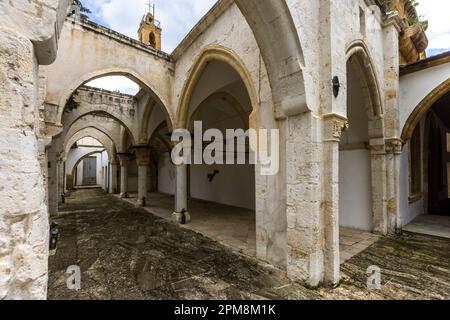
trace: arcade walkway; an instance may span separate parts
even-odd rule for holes
[[[194,200],[190,199],[188,205],[192,220],[189,224],[183,225],[182,227],[201,233],[242,254],[252,257],[256,257],[256,229],[255,212],[250,210],[199,200]],[[367,232],[349,228],[340,227],[340,252],[341,264],[363,251],[376,242],[379,238],[377,235]],[[173,211],[174,197],[159,193],[148,193],[146,211],[154,215],[167,220],[171,220]],[[137,194],[131,194],[129,199],[122,199],[133,205],[137,202]]]
[[[275,299],[279,298],[296,299],[405,299],[450,299],[450,241],[427,237],[408,235],[401,237],[383,238],[366,250],[342,264],[342,284],[337,288],[308,289],[287,279],[283,272],[233,252],[217,242],[190,230],[178,226],[98,190],[77,190],[67,199],[67,203],[60,208],[60,214],[56,220],[60,224],[61,238],[57,250],[49,259],[50,272],[48,294],[49,299]],[[367,266],[376,265],[382,269],[382,290],[366,290]],[[72,291],[66,288],[67,268],[75,264],[81,268],[81,291]]]

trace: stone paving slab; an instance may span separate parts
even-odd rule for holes
[[[61,237],[56,253],[49,258],[48,299],[106,300],[153,299],[347,299],[450,299],[450,240],[408,235],[400,237],[383,238],[342,265],[342,282],[336,289],[325,287],[311,289],[289,280],[284,272],[233,252],[219,243],[200,234],[173,224],[97,190],[80,190],[73,193],[61,210],[63,215],[55,219],[60,223]],[[383,273],[381,290],[370,290],[366,288],[367,276],[366,272],[369,265],[378,265]],[[66,282],[67,278],[66,269],[73,264],[81,267],[81,291],[67,290]]]
[[[408,225],[404,227],[404,231],[425,235],[428,235],[450,239],[450,217],[448,216],[421,215]]]

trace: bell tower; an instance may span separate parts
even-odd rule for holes
[[[162,30],[160,26],[160,22],[155,19],[155,5],[149,4],[149,10],[147,14],[143,18],[140,24],[138,32],[139,40],[140,41],[158,50],[161,50],[161,34]]]

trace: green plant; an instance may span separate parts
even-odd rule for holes
[[[64,112],[68,112],[67,113],[71,112],[79,107],[79,104],[75,99],[73,94],[67,101],[64,110]]]

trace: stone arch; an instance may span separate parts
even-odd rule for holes
[[[193,123],[202,109],[212,101],[215,100],[225,100],[239,115],[240,119],[245,127],[249,129],[249,119],[248,121],[249,115],[245,111],[243,107],[236,98],[232,95],[226,92],[215,92],[200,103],[200,104],[194,111],[187,122],[188,129],[193,129]]]
[[[279,106],[286,116],[290,116],[310,111],[307,105],[303,73],[304,65],[304,56],[297,30],[292,16],[286,0],[234,0],[253,32],[268,72],[269,79],[272,89],[273,98],[276,110]]]
[[[252,82],[250,74],[241,60],[232,50],[218,45],[213,45],[205,48],[199,55],[190,71],[182,90],[180,103],[177,109],[176,123],[178,128],[186,128],[189,114],[189,106],[193,94],[202,74],[209,62],[214,61],[222,62],[230,66],[239,75],[245,86],[251,102],[252,108],[252,112],[250,116],[250,122],[255,126],[257,122],[257,114],[259,102],[255,88]]]
[[[77,168],[80,163],[85,159],[97,154],[100,154],[105,151],[103,150],[96,150],[98,151],[93,151],[80,157],[81,158],[77,160],[72,168],[69,169],[71,169],[70,171],[73,177],[74,175],[75,168]]]
[[[356,65],[357,76],[362,78],[361,84],[355,84],[357,89],[361,94],[359,103],[363,104],[366,108],[366,113],[363,120],[358,118],[359,121],[364,121],[364,125],[355,131],[351,130],[357,119],[350,119],[350,108],[351,104],[356,108],[355,102],[347,101],[346,115],[348,120],[354,121],[350,125],[350,130],[347,131],[349,136],[353,131],[350,143],[344,143],[341,137],[339,156],[345,158],[347,163],[357,161],[358,165],[351,168],[347,166],[340,167],[345,161],[340,160],[339,180],[340,198],[339,216],[340,222],[347,226],[373,231],[384,232],[387,219],[385,202],[386,192],[386,178],[379,174],[385,167],[385,158],[384,154],[385,146],[384,110],[379,83],[375,66],[365,43],[361,40],[356,40],[350,44],[346,52],[347,62],[347,75],[350,75],[352,64]],[[353,206],[360,206],[362,215],[353,216],[342,214],[350,211],[344,205],[351,202]],[[349,78],[347,80],[347,97],[350,93]],[[352,109],[354,117],[360,110]],[[352,197],[356,197],[359,202],[353,202]],[[354,195],[359,192],[358,196]]]
[[[401,138],[404,144],[410,140],[413,134],[414,130],[428,110],[445,94],[450,91],[450,77],[447,80],[443,82],[429,93],[414,109],[408,118],[403,128]]]
[[[133,139],[128,130],[124,127],[121,128],[120,140],[119,149],[118,149],[120,153],[123,153],[127,151],[127,142],[129,142],[129,138]],[[135,144],[132,140],[130,144],[135,145]]]
[[[67,143],[64,147],[64,155],[67,156],[73,144],[81,139],[89,137],[93,138],[100,142],[107,151],[110,159],[115,159],[114,145],[107,135],[96,129],[87,128],[82,130],[75,134],[69,139],[65,142]]]
[[[71,169],[70,172],[72,177],[76,177],[75,172],[79,164],[84,160],[88,158],[94,156],[92,155],[103,154],[101,153],[105,151],[94,151],[87,154],[86,154],[78,159],[74,165]],[[73,178],[73,187],[75,187],[75,179],[77,178]],[[68,185],[67,187],[69,188]]]
[[[148,140],[148,144],[150,147],[155,139],[159,139],[168,149],[169,150],[171,150],[172,147],[168,141],[162,137],[160,137],[159,132],[160,131],[165,128],[167,128],[167,124],[164,120],[164,122],[161,122],[155,129]]]
[[[113,138],[111,133],[106,130],[102,128],[91,126],[87,126],[81,128],[72,134],[67,136],[65,140],[63,145],[67,147],[68,147],[69,143],[75,135],[79,134],[79,133],[84,131],[97,132],[102,136],[106,136],[112,143],[112,151],[110,156],[114,155],[116,151],[116,147],[118,142]],[[97,138],[93,137],[94,139],[98,140]],[[102,140],[98,142],[102,143]],[[67,154],[67,152],[64,153]]]
[[[66,103],[72,94],[80,87],[90,81],[107,76],[111,76],[118,75],[127,77],[138,84],[142,88],[146,89],[155,101],[160,105],[167,118],[168,122],[172,125],[174,117],[173,116],[170,109],[168,108],[169,102],[165,100],[157,89],[157,88],[148,83],[145,82],[145,77],[136,70],[121,67],[119,68],[112,68],[99,70],[82,76],[73,83],[65,90],[63,92],[59,98],[59,106],[57,119],[57,123],[61,123]]]
[[[371,112],[368,112],[368,116],[370,120],[374,120],[382,118],[384,115],[384,111],[379,82],[372,58],[366,45],[362,40],[358,40],[351,43],[346,52],[347,61],[353,57],[357,59],[362,72],[361,73],[367,86],[366,94],[369,99],[372,108]]]
[[[136,134],[130,129],[134,127],[132,123],[126,123],[122,120],[120,119],[116,116],[103,110],[91,110],[91,111],[84,113],[83,113],[79,115],[72,121],[68,125],[69,130],[71,129],[69,128],[79,120],[86,116],[91,115],[101,114],[105,116],[113,119],[118,122],[121,126],[128,134],[131,137],[133,145],[137,141]]]
[[[146,108],[141,121],[140,130],[140,138],[147,138],[148,126],[150,118],[150,117],[156,106],[157,105],[155,101],[152,101]]]

